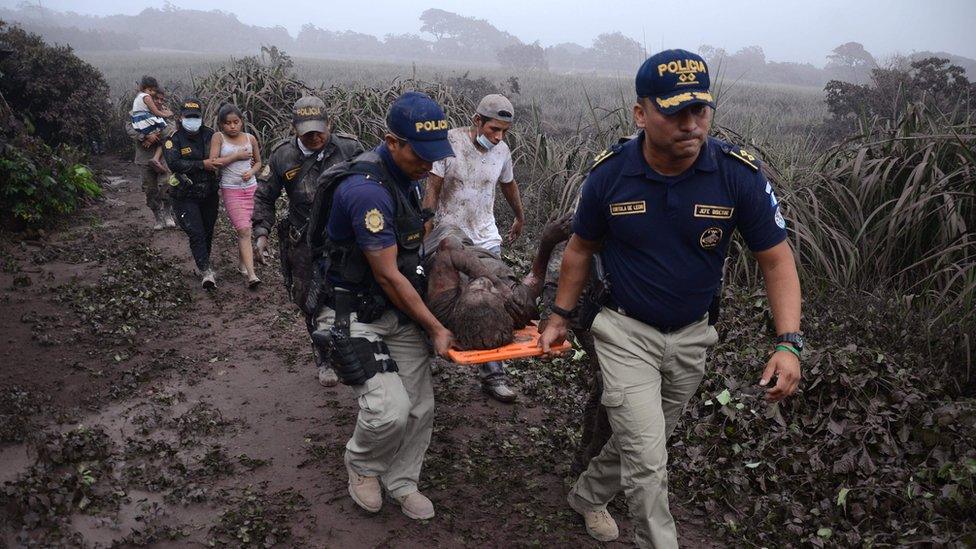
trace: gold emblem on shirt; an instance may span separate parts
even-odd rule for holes
[[[290,169],[284,172],[284,176],[287,181],[291,181],[301,170],[301,166]]]
[[[165,148],[167,149],[171,149],[173,148],[173,144],[171,140],[166,140],[165,143]]]
[[[639,214],[646,212],[646,201],[631,201],[633,202],[614,203],[610,204],[610,212],[612,216]]]
[[[722,229],[718,227],[709,227],[700,235],[700,244],[703,249],[715,249],[722,240],[723,233]]]
[[[374,208],[366,212],[364,222],[366,229],[372,233],[377,233],[384,229],[384,219],[383,215],[379,210]]]

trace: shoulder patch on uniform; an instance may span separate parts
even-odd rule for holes
[[[604,162],[608,159],[616,155],[622,150],[622,146],[619,143],[603,151],[596,156],[593,161],[591,165],[590,170],[591,171]]]
[[[722,147],[722,150],[727,154],[735,158],[746,165],[754,171],[759,171],[758,165],[756,164],[757,160],[755,156],[740,147],[731,146],[729,147]]]
[[[171,149],[173,148],[173,144],[172,140],[168,139],[167,138],[164,145],[166,149]]]
[[[297,166],[284,172],[284,177],[287,181],[291,181],[301,170],[301,166]]]
[[[366,212],[364,220],[365,228],[372,233],[377,233],[384,229],[384,216],[378,209],[374,208]]]

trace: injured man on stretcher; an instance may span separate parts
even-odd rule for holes
[[[572,214],[568,213],[546,225],[530,272],[519,281],[511,268],[487,250],[472,244],[458,227],[451,225],[438,225],[425,240],[425,270],[428,275],[427,305],[436,318],[455,335],[455,348],[460,350],[493,349],[512,343],[515,329],[524,327],[539,317],[536,302],[543,289],[548,262],[556,245],[568,239],[571,231]]]

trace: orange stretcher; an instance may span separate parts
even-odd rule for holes
[[[510,344],[493,349],[460,351],[453,349],[449,350],[450,359],[456,364],[479,364],[488,362],[540,356],[544,353],[541,348],[537,346],[540,335],[536,324],[531,323],[527,326],[515,331],[515,340]],[[564,341],[561,345],[550,348],[551,353],[560,353],[573,349],[570,341]]]

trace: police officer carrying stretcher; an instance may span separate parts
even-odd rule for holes
[[[316,260],[312,294],[322,295],[314,341],[324,347],[341,381],[352,387],[360,407],[354,432],[346,447],[344,459],[349,477],[349,493],[357,505],[370,512],[378,512],[382,504],[381,485],[410,519],[429,519],[435,515],[432,502],[418,491],[419,475],[432,432],[434,397],[430,370],[431,348],[445,358],[454,338],[425,305],[422,296],[426,283],[420,259],[426,216],[422,214],[419,181],[425,177],[435,161],[454,155],[447,138],[447,120],[441,108],[428,95],[407,91],[392,104],[386,118],[388,130],[380,146],[322,174],[309,228],[309,239]]]
[[[709,88],[709,71],[701,56],[682,50],[666,50],[647,59],[636,75],[635,121],[643,130],[638,136],[598,156],[582,188],[571,239],[564,254],[555,304],[540,343],[545,351],[565,338],[567,326],[596,252],[608,278],[609,296],[592,322],[591,331],[603,376],[602,399],[614,433],[571,488],[567,503],[584,518],[588,534],[601,541],[616,539],[619,530],[605,508],[621,489],[625,493],[634,522],[636,543],[642,547],[677,548],[677,533],[668,502],[666,441],[704,374],[706,350],[718,341],[717,333],[709,321],[708,311],[721,282],[723,265],[734,229],[739,231],[762,269],[777,336],[770,339],[770,357],[759,384],[768,387],[771,379],[779,379],[766,393],[773,402],[793,394],[799,382],[802,339],[800,333],[801,292],[795,264],[776,197],[754,156],[733,145],[708,137],[714,104]]]
[[[314,331],[314,318],[306,306],[307,294],[311,272],[311,258],[305,234],[319,176],[327,168],[355,157],[365,150],[355,136],[331,131],[324,102],[315,96],[305,96],[296,102],[293,109],[293,126],[295,135],[273,149],[267,168],[261,172],[256,192],[252,221],[259,261],[266,261],[269,232],[275,224],[275,204],[283,189],[288,196],[288,217],[280,221],[277,227],[282,275],[287,289],[292,299],[305,313],[307,326],[310,332]],[[335,386],[338,381],[336,374],[313,346],[319,381],[323,386]]]

